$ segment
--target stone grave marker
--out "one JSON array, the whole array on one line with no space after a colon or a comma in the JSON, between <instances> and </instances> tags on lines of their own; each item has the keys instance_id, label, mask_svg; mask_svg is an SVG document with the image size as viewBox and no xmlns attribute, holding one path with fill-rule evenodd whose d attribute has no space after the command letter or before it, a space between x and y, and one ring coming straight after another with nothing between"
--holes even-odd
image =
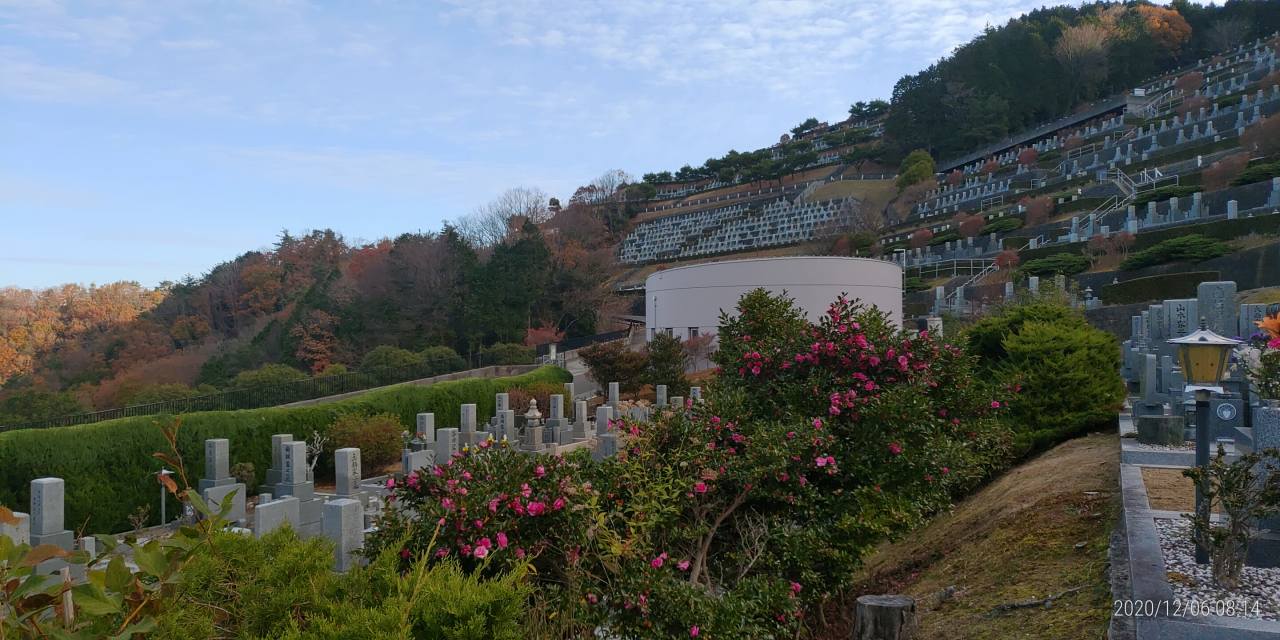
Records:
<instances>
[{"instance_id":1,"label":"stone grave marker","mask_svg":"<svg viewBox=\"0 0 1280 640\"><path fill-rule=\"evenodd\" d=\"M361 453L360 448L348 447L335 450L335 491L337 495L344 497L350 497L358 495L360 491L359 487L362 479Z\"/></svg>"},{"instance_id":2,"label":"stone grave marker","mask_svg":"<svg viewBox=\"0 0 1280 640\"><path fill-rule=\"evenodd\" d=\"M608 433L608 424L613 418L613 408L607 405L600 405L596 411L596 432L597 436Z\"/></svg>"},{"instance_id":3,"label":"stone grave marker","mask_svg":"<svg viewBox=\"0 0 1280 640\"><path fill-rule=\"evenodd\" d=\"M68 551L74 550L74 534L65 528L64 521L65 484L62 478L45 477L31 481L30 486L29 535L32 546L51 544Z\"/></svg>"},{"instance_id":4,"label":"stone grave marker","mask_svg":"<svg viewBox=\"0 0 1280 640\"><path fill-rule=\"evenodd\" d=\"M1186 336L1198 328L1198 313L1199 301L1195 299L1175 299L1165 301L1163 305L1165 317L1165 332L1166 340Z\"/></svg>"},{"instance_id":5,"label":"stone grave marker","mask_svg":"<svg viewBox=\"0 0 1280 640\"><path fill-rule=\"evenodd\" d=\"M1248 340L1250 336L1260 331L1256 323L1262 320L1266 314L1267 304L1240 304L1239 323L1237 336L1244 340Z\"/></svg>"},{"instance_id":6,"label":"stone grave marker","mask_svg":"<svg viewBox=\"0 0 1280 640\"><path fill-rule=\"evenodd\" d=\"M258 504L255 510L253 531L256 538L261 538L288 523L296 532L300 528L300 501L295 497L289 496Z\"/></svg>"},{"instance_id":7,"label":"stone grave marker","mask_svg":"<svg viewBox=\"0 0 1280 640\"><path fill-rule=\"evenodd\" d=\"M668 386L664 384L655 385L656 400L655 405L660 408L666 407L668 403Z\"/></svg>"},{"instance_id":8,"label":"stone grave marker","mask_svg":"<svg viewBox=\"0 0 1280 640\"><path fill-rule=\"evenodd\" d=\"M271 446L272 462L271 467L267 470L265 482L267 486L273 486L281 482L283 465L282 457L283 444L293 440L292 434L276 434L271 436Z\"/></svg>"},{"instance_id":9,"label":"stone grave marker","mask_svg":"<svg viewBox=\"0 0 1280 640\"><path fill-rule=\"evenodd\" d=\"M231 523L237 526L243 525L247 521L246 509L247 487L241 483L211 486L201 491L203 498L212 510L216 511L220 509L220 505L227 495L233 494L230 511L225 517Z\"/></svg>"},{"instance_id":10,"label":"stone grave marker","mask_svg":"<svg viewBox=\"0 0 1280 640\"><path fill-rule=\"evenodd\" d=\"M445 464L452 458L453 454L461 451L461 434L458 428L443 428L436 430L435 453L434 459L436 464Z\"/></svg>"},{"instance_id":11,"label":"stone grave marker","mask_svg":"<svg viewBox=\"0 0 1280 640\"><path fill-rule=\"evenodd\" d=\"M320 510L321 503L315 498L314 483L308 480L308 472L306 442L295 441L283 444L282 457L283 467L282 471L283 481L275 486L274 495L282 497L292 496L298 499L298 530L300 535L306 537L317 534L319 530Z\"/></svg>"},{"instance_id":12,"label":"stone grave marker","mask_svg":"<svg viewBox=\"0 0 1280 640\"><path fill-rule=\"evenodd\" d=\"M607 405L613 408L617 408L620 400L620 388L618 382L608 382L608 398Z\"/></svg>"},{"instance_id":13,"label":"stone grave marker","mask_svg":"<svg viewBox=\"0 0 1280 640\"><path fill-rule=\"evenodd\" d=\"M0 536L7 536L15 545L26 544L30 544L30 519L29 514L20 512L14 512L13 514L17 521L15 524L0 523Z\"/></svg>"},{"instance_id":14,"label":"stone grave marker","mask_svg":"<svg viewBox=\"0 0 1280 640\"><path fill-rule=\"evenodd\" d=\"M1221 282L1201 282L1197 289L1197 295L1200 316L1204 318L1209 329L1226 337L1233 337L1239 326L1237 317L1238 307L1235 298L1237 288L1235 281L1225 281Z\"/></svg>"},{"instance_id":15,"label":"stone grave marker","mask_svg":"<svg viewBox=\"0 0 1280 640\"><path fill-rule=\"evenodd\" d=\"M322 534L335 543L335 557L334 570L344 572L358 565L361 561L358 551L363 547L364 527L364 509L361 501L350 498L338 498L324 504L322 518Z\"/></svg>"},{"instance_id":16,"label":"stone grave marker","mask_svg":"<svg viewBox=\"0 0 1280 640\"><path fill-rule=\"evenodd\" d=\"M198 488L201 492L213 487L235 484L235 479L230 476L230 456L228 439L218 438L220 439L205 439L204 477L198 481Z\"/></svg>"}]
</instances>

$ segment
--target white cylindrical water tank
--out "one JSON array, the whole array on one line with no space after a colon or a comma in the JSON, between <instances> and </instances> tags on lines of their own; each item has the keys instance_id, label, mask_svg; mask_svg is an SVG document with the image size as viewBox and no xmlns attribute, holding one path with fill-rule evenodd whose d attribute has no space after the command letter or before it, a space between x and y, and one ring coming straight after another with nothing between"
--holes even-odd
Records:
<instances>
[{"instance_id":1,"label":"white cylindrical water tank","mask_svg":"<svg viewBox=\"0 0 1280 640\"><path fill-rule=\"evenodd\" d=\"M894 324L901 325L903 298L903 270L898 264L877 259L840 257L779 257L712 262L662 270L651 275L645 280L647 340L662 332L684 339L699 335L713 334L717 331L721 309L733 315L742 295L758 287L776 294L785 293L816 323L841 293L887 313Z\"/></svg>"}]
</instances>

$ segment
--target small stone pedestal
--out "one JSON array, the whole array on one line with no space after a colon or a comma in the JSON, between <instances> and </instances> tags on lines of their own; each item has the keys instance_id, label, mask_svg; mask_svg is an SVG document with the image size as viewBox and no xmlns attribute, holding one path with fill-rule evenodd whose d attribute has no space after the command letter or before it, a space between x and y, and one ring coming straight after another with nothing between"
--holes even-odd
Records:
<instances>
[{"instance_id":1,"label":"small stone pedestal","mask_svg":"<svg viewBox=\"0 0 1280 640\"><path fill-rule=\"evenodd\" d=\"M857 598L855 609L855 630L853 636L854 640L910 640L915 637L917 627L916 606L913 598L900 595L868 595Z\"/></svg>"}]
</instances>

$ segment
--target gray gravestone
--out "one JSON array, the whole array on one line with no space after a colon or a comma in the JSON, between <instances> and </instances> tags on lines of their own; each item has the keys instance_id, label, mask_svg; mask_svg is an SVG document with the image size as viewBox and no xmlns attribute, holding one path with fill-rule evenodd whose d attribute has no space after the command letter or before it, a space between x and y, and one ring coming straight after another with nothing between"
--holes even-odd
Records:
<instances>
[{"instance_id":1,"label":"gray gravestone","mask_svg":"<svg viewBox=\"0 0 1280 640\"><path fill-rule=\"evenodd\" d=\"M691 386L690 389L690 396L695 403L701 401L702 397L701 392L701 386Z\"/></svg>"},{"instance_id":2,"label":"gray gravestone","mask_svg":"<svg viewBox=\"0 0 1280 640\"><path fill-rule=\"evenodd\" d=\"M359 551L363 546L364 522L364 508L359 500L348 498L340 498L324 503L322 517L322 531L324 536L335 543L335 557L334 570L344 572L360 563Z\"/></svg>"},{"instance_id":3,"label":"gray gravestone","mask_svg":"<svg viewBox=\"0 0 1280 640\"><path fill-rule=\"evenodd\" d=\"M431 449L418 450L404 449L402 452L402 471L405 475L434 466L436 451Z\"/></svg>"},{"instance_id":4,"label":"gray gravestone","mask_svg":"<svg viewBox=\"0 0 1280 640\"><path fill-rule=\"evenodd\" d=\"M1262 450L1272 448L1280 448L1280 408L1260 407L1253 410L1253 438L1255 450ZM1263 520L1259 525L1263 528L1273 530L1280 530L1280 515Z\"/></svg>"},{"instance_id":5,"label":"gray gravestone","mask_svg":"<svg viewBox=\"0 0 1280 640\"><path fill-rule=\"evenodd\" d=\"M618 382L608 382L608 406L615 408L617 407L620 399L620 388Z\"/></svg>"},{"instance_id":6,"label":"gray gravestone","mask_svg":"<svg viewBox=\"0 0 1280 640\"><path fill-rule=\"evenodd\" d=\"M271 448L272 462L271 467L267 470L265 482L269 486L273 486L282 480L281 470L283 467L281 456L283 443L293 441L292 434L276 434L271 436Z\"/></svg>"},{"instance_id":7,"label":"gray gravestone","mask_svg":"<svg viewBox=\"0 0 1280 640\"><path fill-rule=\"evenodd\" d=\"M607 405L600 405L596 411L596 435L602 435L607 433L609 423L613 418L613 408Z\"/></svg>"},{"instance_id":8,"label":"gray gravestone","mask_svg":"<svg viewBox=\"0 0 1280 640\"><path fill-rule=\"evenodd\" d=\"M575 402L575 407L573 427L573 440L582 440L587 438L587 424L588 402L580 400Z\"/></svg>"},{"instance_id":9,"label":"gray gravestone","mask_svg":"<svg viewBox=\"0 0 1280 640\"><path fill-rule=\"evenodd\" d=\"M452 458L453 454L461 450L460 437L460 430L453 428L444 428L436 430L435 453L434 459L436 464L445 464Z\"/></svg>"},{"instance_id":10,"label":"gray gravestone","mask_svg":"<svg viewBox=\"0 0 1280 640\"><path fill-rule=\"evenodd\" d=\"M1154 342L1166 341L1167 337L1164 332L1165 325L1163 313L1164 307L1161 303L1154 305L1150 305L1148 309L1149 327L1149 339Z\"/></svg>"},{"instance_id":11,"label":"gray gravestone","mask_svg":"<svg viewBox=\"0 0 1280 640\"><path fill-rule=\"evenodd\" d=\"M1238 305L1235 300L1236 290L1236 283L1232 281L1200 283L1197 289L1200 316L1204 318L1209 329L1223 336L1232 337L1238 329Z\"/></svg>"},{"instance_id":12,"label":"gray gravestone","mask_svg":"<svg viewBox=\"0 0 1280 640\"><path fill-rule=\"evenodd\" d=\"M30 482L30 539L32 546L51 544L68 551L73 550L74 534L70 531L65 529L64 520L65 482L60 478L40 478Z\"/></svg>"},{"instance_id":13,"label":"gray gravestone","mask_svg":"<svg viewBox=\"0 0 1280 640\"><path fill-rule=\"evenodd\" d=\"M279 528L285 524L289 524L297 532L300 525L300 501L294 497L284 497L265 503L259 503L256 507L253 530L256 538L260 538Z\"/></svg>"},{"instance_id":14,"label":"gray gravestone","mask_svg":"<svg viewBox=\"0 0 1280 640\"><path fill-rule=\"evenodd\" d=\"M198 488L201 492L212 487L234 484L235 480L230 477L229 439L205 439L204 477L198 483Z\"/></svg>"},{"instance_id":15,"label":"gray gravestone","mask_svg":"<svg viewBox=\"0 0 1280 640\"><path fill-rule=\"evenodd\" d=\"M1239 326L1237 335L1243 339L1247 340L1252 335L1260 331L1256 323L1262 320L1266 314L1266 309L1268 305L1264 304L1240 304Z\"/></svg>"},{"instance_id":16,"label":"gray gravestone","mask_svg":"<svg viewBox=\"0 0 1280 640\"><path fill-rule=\"evenodd\" d=\"M349 447L335 450L335 493L340 496L354 496L358 494L362 476L361 459L361 452L359 448Z\"/></svg>"},{"instance_id":17,"label":"gray gravestone","mask_svg":"<svg viewBox=\"0 0 1280 640\"><path fill-rule=\"evenodd\" d=\"M20 512L14 512L13 515L17 521L15 524L0 523L0 536L7 536L15 545L30 544L30 519L29 514Z\"/></svg>"},{"instance_id":18,"label":"gray gravestone","mask_svg":"<svg viewBox=\"0 0 1280 640\"><path fill-rule=\"evenodd\" d=\"M664 384L655 385L656 402L656 406L661 408L667 406L668 402L668 386Z\"/></svg>"},{"instance_id":19,"label":"gray gravestone","mask_svg":"<svg viewBox=\"0 0 1280 640\"><path fill-rule=\"evenodd\" d=\"M415 431L415 437L425 444L434 443L435 437L435 432L434 413L427 412L416 414Z\"/></svg>"},{"instance_id":20,"label":"gray gravestone","mask_svg":"<svg viewBox=\"0 0 1280 640\"><path fill-rule=\"evenodd\" d=\"M477 424L477 405L472 402L467 404L462 404L460 408L460 423L459 432L464 433L470 433L475 432Z\"/></svg>"},{"instance_id":21,"label":"gray gravestone","mask_svg":"<svg viewBox=\"0 0 1280 640\"><path fill-rule=\"evenodd\" d=\"M564 420L564 403L565 399L563 395L559 394L552 394L549 399L549 419L554 420Z\"/></svg>"},{"instance_id":22,"label":"gray gravestone","mask_svg":"<svg viewBox=\"0 0 1280 640\"><path fill-rule=\"evenodd\" d=\"M223 500L229 495L233 495L229 512L225 515L226 520L238 526L243 525L246 521L246 500L247 488L242 482L224 485L217 485L202 490L202 496L208 506L215 511L219 511Z\"/></svg>"},{"instance_id":23,"label":"gray gravestone","mask_svg":"<svg viewBox=\"0 0 1280 640\"><path fill-rule=\"evenodd\" d=\"M1177 299L1164 301L1165 333L1166 339L1184 337L1198 328L1198 308L1199 304L1197 299Z\"/></svg>"},{"instance_id":24,"label":"gray gravestone","mask_svg":"<svg viewBox=\"0 0 1280 640\"><path fill-rule=\"evenodd\" d=\"M593 452L593 459L600 460L614 456L617 452L617 434L613 433L606 433L597 437L596 447Z\"/></svg>"},{"instance_id":25,"label":"gray gravestone","mask_svg":"<svg viewBox=\"0 0 1280 640\"><path fill-rule=\"evenodd\" d=\"M681 396L673 396L670 400L670 405L678 410L682 410L686 408L685 398Z\"/></svg>"}]
</instances>

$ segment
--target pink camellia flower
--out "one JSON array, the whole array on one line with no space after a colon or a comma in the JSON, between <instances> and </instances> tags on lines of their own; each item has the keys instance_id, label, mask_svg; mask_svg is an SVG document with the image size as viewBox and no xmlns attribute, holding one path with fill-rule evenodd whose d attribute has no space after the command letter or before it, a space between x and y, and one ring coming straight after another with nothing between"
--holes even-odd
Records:
<instances>
[{"instance_id":1,"label":"pink camellia flower","mask_svg":"<svg viewBox=\"0 0 1280 640\"><path fill-rule=\"evenodd\" d=\"M890 452L894 455L898 455L902 453L903 449L899 443L895 442L891 442L888 446Z\"/></svg>"},{"instance_id":2,"label":"pink camellia flower","mask_svg":"<svg viewBox=\"0 0 1280 640\"><path fill-rule=\"evenodd\" d=\"M460 549L460 553L464 556L471 555L473 550L470 544L464 544Z\"/></svg>"},{"instance_id":3,"label":"pink camellia flower","mask_svg":"<svg viewBox=\"0 0 1280 640\"><path fill-rule=\"evenodd\" d=\"M473 552L473 556L478 559L484 559L488 554L488 547L476 547Z\"/></svg>"},{"instance_id":4,"label":"pink camellia flower","mask_svg":"<svg viewBox=\"0 0 1280 640\"><path fill-rule=\"evenodd\" d=\"M435 558L444 558L449 554L449 550L446 548L440 548L435 554Z\"/></svg>"},{"instance_id":5,"label":"pink camellia flower","mask_svg":"<svg viewBox=\"0 0 1280 640\"><path fill-rule=\"evenodd\" d=\"M417 471L410 473L406 478L406 482L407 486L411 489L416 489L419 484L419 479Z\"/></svg>"},{"instance_id":6,"label":"pink camellia flower","mask_svg":"<svg viewBox=\"0 0 1280 640\"><path fill-rule=\"evenodd\" d=\"M991 406L991 408L996 409L1000 408L1001 404L999 401L992 401Z\"/></svg>"},{"instance_id":7,"label":"pink camellia flower","mask_svg":"<svg viewBox=\"0 0 1280 640\"><path fill-rule=\"evenodd\" d=\"M688 571L690 567L690 561L686 559L687 560L682 560L677 563L677 568L681 571Z\"/></svg>"},{"instance_id":8,"label":"pink camellia flower","mask_svg":"<svg viewBox=\"0 0 1280 640\"><path fill-rule=\"evenodd\" d=\"M690 637L698 637L700 634L700 630L698 625L691 626L689 631Z\"/></svg>"},{"instance_id":9,"label":"pink camellia flower","mask_svg":"<svg viewBox=\"0 0 1280 640\"><path fill-rule=\"evenodd\" d=\"M588 593L586 596L587 601L593 605L598 603L598 597L593 593Z\"/></svg>"},{"instance_id":10,"label":"pink camellia flower","mask_svg":"<svg viewBox=\"0 0 1280 640\"><path fill-rule=\"evenodd\" d=\"M540 478L544 477L546 473L545 466L539 465L534 469L535 477Z\"/></svg>"},{"instance_id":11,"label":"pink camellia flower","mask_svg":"<svg viewBox=\"0 0 1280 640\"><path fill-rule=\"evenodd\" d=\"M386 484L386 489L394 489L395 485L395 477L388 477Z\"/></svg>"},{"instance_id":12,"label":"pink camellia flower","mask_svg":"<svg viewBox=\"0 0 1280 640\"><path fill-rule=\"evenodd\" d=\"M407 548L402 548L399 555L404 559L408 559L411 555L411 551Z\"/></svg>"},{"instance_id":13,"label":"pink camellia flower","mask_svg":"<svg viewBox=\"0 0 1280 640\"><path fill-rule=\"evenodd\" d=\"M949 467L945 466L941 468L941 474L946 475L950 473Z\"/></svg>"},{"instance_id":14,"label":"pink camellia flower","mask_svg":"<svg viewBox=\"0 0 1280 640\"><path fill-rule=\"evenodd\" d=\"M796 436L796 432L792 431L789 431L786 435L787 439L794 439Z\"/></svg>"},{"instance_id":15,"label":"pink camellia flower","mask_svg":"<svg viewBox=\"0 0 1280 640\"><path fill-rule=\"evenodd\" d=\"M566 505L566 500L562 497L558 497L553 501L552 506L553 510L559 510L563 509Z\"/></svg>"},{"instance_id":16,"label":"pink camellia flower","mask_svg":"<svg viewBox=\"0 0 1280 640\"><path fill-rule=\"evenodd\" d=\"M1277 337L1270 340L1267 344L1268 347L1272 349L1280 349L1280 337Z\"/></svg>"},{"instance_id":17,"label":"pink camellia flower","mask_svg":"<svg viewBox=\"0 0 1280 640\"><path fill-rule=\"evenodd\" d=\"M814 418L812 423L814 429L819 430L822 428L823 424L821 418Z\"/></svg>"},{"instance_id":18,"label":"pink camellia flower","mask_svg":"<svg viewBox=\"0 0 1280 640\"><path fill-rule=\"evenodd\" d=\"M656 569L662 567L664 563L668 556L667 553L663 552L654 558L651 562L651 567Z\"/></svg>"},{"instance_id":19,"label":"pink camellia flower","mask_svg":"<svg viewBox=\"0 0 1280 640\"><path fill-rule=\"evenodd\" d=\"M803 586L799 583L793 581L789 583L792 593L798 595L801 591Z\"/></svg>"},{"instance_id":20,"label":"pink camellia flower","mask_svg":"<svg viewBox=\"0 0 1280 640\"><path fill-rule=\"evenodd\" d=\"M498 532L496 535L496 539L497 545L500 549L504 549L508 547L509 541L508 536L503 532Z\"/></svg>"},{"instance_id":21,"label":"pink camellia flower","mask_svg":"<svg viewBox=\"0 0 1280 640\"><path fill-rule=\"evenodd\" d=\"M515 553L516 559L524 559L526 555L525 549L521 548L517 548Z\"/></svg>"},{"instance_id":22,"label":"pink camellia flower","mask_svg":"<svg viewBox=\"0 0 1280 640\"><path fill-rule=\"evenodd\" d=\"M708 489L707 484L703 481L699 481L695 484L694 489L695 493L702 494L706 493Z\"/></svg>"},{"instance_id":23,"label":"pink camellia flower","mask_svg":"<svg viewBox=\"0 0 1280 640\"><path fill-rule=\"evenodd\" d=\"M521 484L521 495L526 498L530 497L532 493L532 488L526 483Z\"/></svg>"},{"instance_id":24,"label":"pink camellia flower","mask_svg":"<svg viewBox=\"0 0 1280 640\"><path fill-rule=\"evenodd\" d=\"M826 466L827 462L827 458L824 456L820 456L815 459L815 463L817 467L822 467Z\"/></svg>"},{"instance_id":25,"label":"pink camellia flower","mask_svg":"<svg viewBox=\"0 0 1280 640\"><path fill-rule=\"evenodd\" d=\"M492 513L496 513L500 502L499 498L492 498L488 504L488 508Z\"/></svg>"},{"instance_id":26,"label":"pink camellia flower","mask_svg":"<svg viewBox=\"0 0 1280 640\"><path fill-rule=\"evenodd\" d=\"M484 537L476 542L476 547L482 547L489 548L493 546L492 541L488 537Z\"/></svg>"},{"instance_id":27,"label":"pink camellia flower","mask_svg":"<svg viewBox=\"0 0 1280 640\"><path fill-rule=\"evenodd\" d=\"M526 509L528 514L533 517L538 516L545 512L546 507L544 503L537 501L532 501L527 504Z\"/></svg>"},{"instance_id":28,"label":"pink camellia flower","mask_svg":"<svg viewBox=\"0 0 1280 640\"><path fill-rule=\"evenodd\" d=\"M441 505L444 509L448 510L452 510L454 506L453 501L449 498L441 498Z\"/></svg>"}]
</instances>

